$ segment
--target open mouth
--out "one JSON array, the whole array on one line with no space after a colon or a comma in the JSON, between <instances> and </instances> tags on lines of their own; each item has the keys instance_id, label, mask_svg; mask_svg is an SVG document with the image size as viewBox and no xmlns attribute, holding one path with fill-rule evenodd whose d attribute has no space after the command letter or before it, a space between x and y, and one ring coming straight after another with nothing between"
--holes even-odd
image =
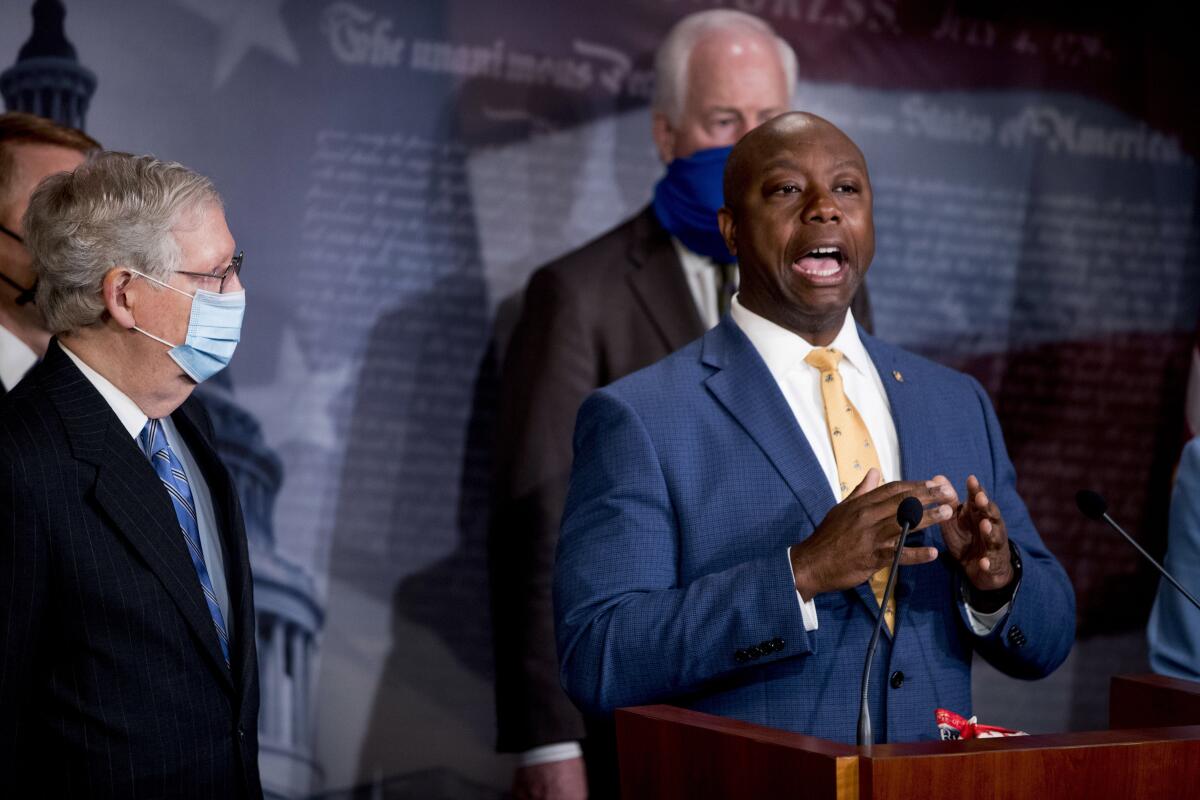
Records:
<instances>
[{"instance_id":1,"label":"open mouth","mask_svg":"<svg viewBox=\"0 0 1200 800\"><path fill-rule=\"evenodd\" d=\"M803 254L793 262L793 269L806 277L817 281L837 279L843 271L846 263L846 257L840 248L836 246L822 246L813 249Z\"/></svg>"}]
</instances>

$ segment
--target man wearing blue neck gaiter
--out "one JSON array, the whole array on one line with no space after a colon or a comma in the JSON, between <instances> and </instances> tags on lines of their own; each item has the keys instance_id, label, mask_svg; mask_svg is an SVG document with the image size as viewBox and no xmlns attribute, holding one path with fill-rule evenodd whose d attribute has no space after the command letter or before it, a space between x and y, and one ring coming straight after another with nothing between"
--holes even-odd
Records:
<instances>
[{"instance_id":1,"label":"man wearing blue neck gaiter","mask_svg":"<svg viewBox=\"0 0 1200 800\"><path fill-rule=\"evenodd\" d=\"M515 797L578 798L616 796L612 731L590 719L587 727L560 687L550 593L555 547L572 459L571 435L579 406L590 391L651 364L703 334L719 320L736 286L736 267L718 230L722 175L730 147L756 126L790 109L796 77L796 54L764 21L739 11L713 10L686 16L669 31L655 55L656 86L652 115L652 138L666 169L650 204L626 223L533 274L504 363L493 520L490 546L497 670L496 693L500 751L521 753L513 789ZM869 310L855 302L855 318L870 327ZM580 745L587 760L586 784Z\"/></svg>"}]
</instances>

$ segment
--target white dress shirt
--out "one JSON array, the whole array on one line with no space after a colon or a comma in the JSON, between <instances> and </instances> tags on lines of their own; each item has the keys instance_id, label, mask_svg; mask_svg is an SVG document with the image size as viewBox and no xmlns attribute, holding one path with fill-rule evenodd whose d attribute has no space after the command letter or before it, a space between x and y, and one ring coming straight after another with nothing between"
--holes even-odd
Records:
<instances>
[{"instance_id":1,"label":"white dress shirt","mask_svg":"<svg viewBox=\"0 0 1200 800\"><path fill-rule=\"evenodd\" d=\"M713 260L692 251L676 238L672 237L672 243L680 262L691 293L702 322L709 329L716 326L720 320L718 301L718 284L719 268Z\"/></svg>"},{"instance_id":2,"label":"white dress shirt","mask_svg":"<svg viewBox=\"0 0 1200 800\"><path fill-rule=\"evenodd\" d=\"M201 471L170 417L163 417L161 421L169 445L183 466L192 495L196 512L201 548L217 600L231 641L234 635L227 581L218 527L210 493ZM110 406L120 422L141 450L140 443L136 441L148 420L147 416L132 400L60 342L60 346Z\"/></svg>"},{"instance_id":3,"label":"white dress shirt","mask_svg":"<svg viewBox=\"0 0 1200 800\"><path fill-rule=\"evenodd\" d=\"M731 304L731 316L762 358L788 404L825 474L833 497L841 498L836 460L829 436L819 378L819 370L803 361L815 347L801 337L745 308L735 295ZM851 311L847 310L842 327L829 346L844 353L838 368L845 392L866 424L879 458L883 484L901 478L898 437L883 383L861 340ZM967 606L968 617L977 636L988 634L1009 610L1007 604L995 612L984 614ZM819 626L814 598L802 598L797 592L806 630L816 630Z\"/></svg>"},{"instance_id":4,"label":"white dress shirt","mask_svg":"<svg viewBox=\"0 0 1200 800\"><path fill-rule=\"evenodd\" d=\"M18 337L2 325L0 325L0 381L7 390L11 391L30 369L36 364L39 356Z\"/></svg>"}]
</instances>

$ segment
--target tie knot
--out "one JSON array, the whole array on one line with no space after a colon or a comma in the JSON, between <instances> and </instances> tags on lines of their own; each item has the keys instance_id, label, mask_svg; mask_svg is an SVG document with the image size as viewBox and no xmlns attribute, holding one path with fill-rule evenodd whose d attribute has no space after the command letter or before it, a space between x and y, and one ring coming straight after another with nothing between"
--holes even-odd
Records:
<instances>
[{"instance_id":1,"label":"tie knot","mask_svg":"<svg viewBox=\"0 0 1200 800\"><path fill-rule=\"evenodd\" d=\"M805 358L806 363L816 368L822 373L836 371L843 355L840 351L829 348L814 348Z\"/></svg>"},{"instance_id":2,"label":"tie knot","mask_svg":"<svg viewBox=\"0 0 1200 800\"><path fill-rule=\"evenodd\" d=\"M161 421L157 419L149 419L139 435L139 441L147 457L151 458L160 451L166 449L167 445Z\"/></svg>"}]
</instances>

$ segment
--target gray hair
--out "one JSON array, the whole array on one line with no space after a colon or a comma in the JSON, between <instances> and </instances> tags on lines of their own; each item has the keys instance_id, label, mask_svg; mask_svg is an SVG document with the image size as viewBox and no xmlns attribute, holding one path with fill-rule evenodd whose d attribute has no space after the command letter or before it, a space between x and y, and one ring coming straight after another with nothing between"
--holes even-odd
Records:
<instances>
[{"instance_id":1,"label":"gray hair","mask_svg":"<svg viewBox=\"0 0 1200 800\"><path fill-rule=\"evenodd\" d=\"M117 152L95 153L73 172L55 175L42 182L33 194L23 221L26 241L38 279L36 301L50 331L58 335L98 323L105 309L101 286L106 273L115 266L129 267L165 282L181 265L181 251L173 232L195 212L210 205L221 206L221 199L210 180L175 162Z\"/></svg>"},{"instance_id":2,"label":"gray hair","mask_svg":"<svg viewBox=\"0 0 1200 800\"><path fill-rule=\"evenodd\" d=\"M787 84L788 98L794 93L797 77L797 58L794 50L766 21L747 13L726 9L714 9L688 15L675 24L660 45L655 55L655 85L653 109L662 114L673 124L678 123L682 115L687 91L688 69L692 53L698 43L713 31L743 32L767 37L774 41Z\"/></svg>"}]
</instances>

